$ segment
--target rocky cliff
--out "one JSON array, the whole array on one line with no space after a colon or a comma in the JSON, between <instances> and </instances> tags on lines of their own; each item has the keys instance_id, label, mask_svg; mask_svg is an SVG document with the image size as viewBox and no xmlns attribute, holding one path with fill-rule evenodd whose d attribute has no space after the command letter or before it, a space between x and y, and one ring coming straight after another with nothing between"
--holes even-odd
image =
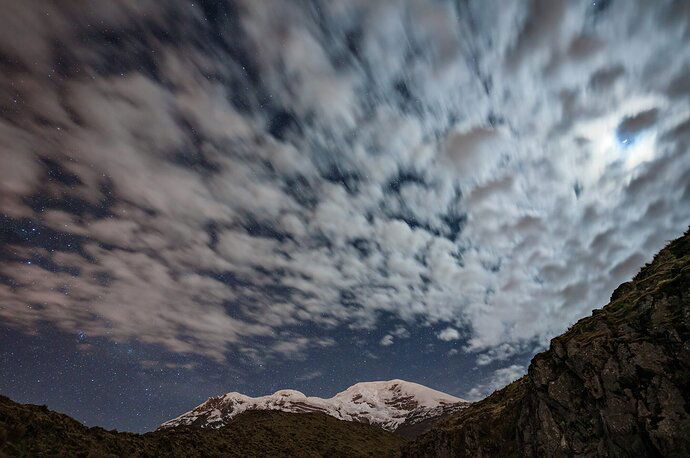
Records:
<instances>
[{"instance_id":1,"label":"rocky cliff","mask_svg":"<svg viewBox=\"0 0 690 458\"><path fill-rule=\"evenodd\" d=\"M576 324L563 335L552 340L550 348L533 359L526 376L482 401L474 404L436 426L403 449L403 456L469 456L476 457L499 456L690 456L690 230L681 238L671 243L631 281L616 288L609 304Z\"/></svg>"}]
</instances>

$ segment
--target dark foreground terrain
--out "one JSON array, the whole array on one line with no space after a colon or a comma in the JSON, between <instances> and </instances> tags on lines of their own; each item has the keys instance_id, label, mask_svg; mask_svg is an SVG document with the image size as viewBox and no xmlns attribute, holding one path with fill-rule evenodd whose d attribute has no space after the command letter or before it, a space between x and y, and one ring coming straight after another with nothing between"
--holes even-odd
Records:
<instances>
[{"instance_id":1,"label":"dark foreground terrain","mask_svg":"<svg viewBox=\"0 0 690 458\"><path fill-rule=\"evenodd\" d=\"M607 456L613 457L644 456L690 457L690 231L669 245L631 281L616 288L608 305L575 324L568 332L552 340L550 349L534 357L527 375L485 399L432 426L430 430L410 442L372 425L341 421L321 413L295 414L276 411L248 411L220 430L178 428L139 435L85 427L73 419L37 406L18 404L0 396L0 456L273 456L383 457L390 456L420 457Z\"/></svg>"},{"instance_id":2,"label":"dark foreground terrain","mask_svg":"<svg viewBox=\"0 0 690 458\"><path fill-rule=\"evenodd\" d=\"M216 456L239 457L276 457L281 456L314 457L326 456L339 457L383 457L396 456L403 441L400 437L377 427L359 423L342 421L321 413L296 414L277 411L249 411L240 415L226 427L217 430L184 428L147 433L142 435L110 431L99 428L88 428L68 416L50 411L44 407L19 404L0 396L0 456L53 456L86 457L131 456L138 457L201 457Z\"/></svg>"}]
</instances>

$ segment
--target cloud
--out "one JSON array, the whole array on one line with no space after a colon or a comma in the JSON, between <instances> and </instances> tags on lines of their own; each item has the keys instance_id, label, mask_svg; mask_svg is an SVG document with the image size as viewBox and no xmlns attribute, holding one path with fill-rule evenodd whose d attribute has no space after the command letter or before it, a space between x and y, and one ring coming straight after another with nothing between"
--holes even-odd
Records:
<instances>
[{"instance_id":1,"label":"cloud","mask_svg":"<svg viewBox=\"0 0 690 458\"><path fill-rule=\"evenodd\" d=\"M383 336L379 343L382 346L388 346L393 345L394 341L393 336L392 336L389 334Z\"/></svg>"},{"instance_id":2,"label":"cloud","mask_svg":"<svg viewBox=\"0 0 690 458\"><path fill-rule=\"evenodd\" d=\"M658 118L658 109L654 108L636 114L633 116L628 116L622 120L617 129L617 133L619 137L627 137L636 135L639 132L652 127L656 122Z\"/></svg>"},{"instance_id":3,"label":"cloud","mask_svg":"<svg viewBox=\"0 0 690 458\"><path fill-rule=\"evenodd\" d=\"M271 347L271 353L277 353L284 357L291 359L305 359L305 352L310 348L325 348L333 346L336 342L330 338L324 338L312 339L301 336L287 336L274 343Z\"/></svg>"},{"instance_id":4,"label":"cloud","mask_svg":"<svg viewBox=\"0 0 690 458\"><path fill-rule=\"evenodd\" d=\"M484 366L492 363L496 361L504 361L509 359L515 355L526 350L527 349L516 345L502 344L490 349L484 353L478 355L476 359L477 365Z\"/></svg>"},{"instance_id":5,"label":"cloud","mask_svg":"<svg viewBox=\"0 0 690 458\"><path fill-rule=\"evenodd\" d=\"M182 369L189 370L193 369L197 367L197 363L192 362L184 363L162 362L157 360L140 360L139 363L143 369L157 369L162 371L164 369Z\"/></svg>"},{"instance_id":6,"label":"cloud","mask_svg":"<svg viewBox=\"0 0 690 458\"><path fill-rule=\"evenodd\" d=\"M526 367L519 365L511 365L494 371L486 382L479 384L471 389L464 398L472 401L476 401L486 397L495 391L504 387L521 377L526 373Z\"/></svg>"},{"instance_id":7,"label":"cloud","mask_svg":"<svg viewBox=\"0 0 690 458\"><path fill-rule=\"evenodd\" d=\"M510 152L511 148L504 133L494 128L481 126L472 126L468 130L450 134L446 140L446 155L449 161L455 168L455 174L461 181L483 181L488 178L500 162L503 156Z\"/></svg>"},{"instance_id":8,"label":"cloud","mask_svg":"<svg viewBox=\"0 0 690 458\"><path fill-rule=\"evenodd\" d=\"M377 360L381 357L368 350L365 350L364 355L367 358L374 360Z\"/></svg>"},{"instance_id":9,"label":"cloud","mask_svg":"<svg viewBox=\"0 0 690 458\"><path fill-rule=\"evenodd\" d=\"M447 341L457 340L460 339L460 334L457 329L456 329L449 327L444 329L437 334L437 336L440 340Z\"/></svg>"},{"instance_id":10,"label":"cloud","mask_svg":"<svg viewBox=\"0 0 690 458\"><path fill-rule=\"evenodd\" d=\"M307 381L312 380L323 377L323 373L319 370L315 370L315 371L308 372L297 376L295 379L297 381Z\"/></svg>"},{"instance_id":11,"label":"cloud","mask_svg":"<svg viewBox=\"0 0 690 458\"><path fill-rule=\"evenodd\" d=\"M198 354L224 362L232 351L249 358L299 358L324 345L335 327L356 331L381 327L381 316L393 316L404 324L388 332L381 343L405 338L415 326L437 326L441 340L463 339L463 351L478 352L478 365L507 360L516 352L536 349L592 309L606 303L614 286L628 278L668 240L682 233L690 221L690 166L686 77L690 60L687 17L677 13L678 3L613 1L605 8L582 2L526 2L361 2L320 4L318 25L311 10L277 1L245 2L225 14L202 3L167 5L122 1L97 11L28 2L6 14L0 32L2 114L0 128L0 204L3 232L0 248L0 315L7 324L31 333L46 321L63 330L120 340L137 339L179 353ZM156 31L186 30L172 41ZM104 37L115 37L122 46L113 46Z\"/></svg>"},{"instance_id":12,"label":"cloud","mask_svg":"<svg viewBox=\"0 0 690 458\"><path fill-rule=\"evenodd\" d=\"M394 336L400 339L405 339L410 337L410 333L405 327L401 326L396 326L392 332L390 333Z\"/></svg>"}]
</instances>

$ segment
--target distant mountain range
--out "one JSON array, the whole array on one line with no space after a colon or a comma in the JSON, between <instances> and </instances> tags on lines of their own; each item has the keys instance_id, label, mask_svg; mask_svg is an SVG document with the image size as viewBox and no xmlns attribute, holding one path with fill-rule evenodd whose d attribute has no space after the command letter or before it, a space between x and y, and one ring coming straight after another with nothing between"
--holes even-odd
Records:
<instances>
[{"instance_id":1,"label":"distant mountain range","mask_svg":"<svg viewBox=\"0 0 690 458\"><path fill-rule=\"evenodd\" d=\"M73 419L38 406L16 404L0 395L0 456L139 456L202 457L215 456L244 457L322 456L333 457L534 457L599 456L608 457L651 456L690 457L690 231L668 245L630 282L620 285L613 293L609 304L573 325L566 333L553 339L548 350L533 357L527 375L481 401L470 403L416 384L399 380L359 383L327 400L288 390L253 399L235 392L212 398L191 411L163 424L157 431L140 435L85 427Z\"/></svg>"},{"instance_id":2,"label":"distant mountain range","mask_svg":"<svg viewBox=\"0 0 690 458\"><path fill-rule=\"evenodd\" d=\"M211 398L194 409L161 425L158 430L183 426L191 426L203 428L219 428L225 426L236 416L249 410L277 410L293 413L321 412L341 420L360 422L378 426L389 431L394 431L409 437L416 435L437 419L447 416L468 406L469 402L415 383L399 380L358 383L328 399L309 397L298 391L292 390L281 390L271 395L254 398L234 392Z\"/></svg>"}]
</instances>

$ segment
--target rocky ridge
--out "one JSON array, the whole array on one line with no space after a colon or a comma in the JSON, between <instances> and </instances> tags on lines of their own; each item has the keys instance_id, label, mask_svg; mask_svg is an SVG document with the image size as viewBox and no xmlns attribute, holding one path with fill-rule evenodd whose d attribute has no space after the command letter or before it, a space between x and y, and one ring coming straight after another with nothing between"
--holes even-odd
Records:
<instances>
[{"instance_id":1,"label":"rocky ridge","mask_svg":"<svg viewBox=\"0 0 690 458\"><path fill-rule=\"evenodd\" d=\"M403 457L434 456L440 457L539 456L690 456L690 230L683 237L670 243L630 282L625 283L615 290L608 305L578 322L564 334L552 340L549 349L533 358L527 375L484 400L473 404L438 424L404 448Z\"/></svg>"}]
</instances>

